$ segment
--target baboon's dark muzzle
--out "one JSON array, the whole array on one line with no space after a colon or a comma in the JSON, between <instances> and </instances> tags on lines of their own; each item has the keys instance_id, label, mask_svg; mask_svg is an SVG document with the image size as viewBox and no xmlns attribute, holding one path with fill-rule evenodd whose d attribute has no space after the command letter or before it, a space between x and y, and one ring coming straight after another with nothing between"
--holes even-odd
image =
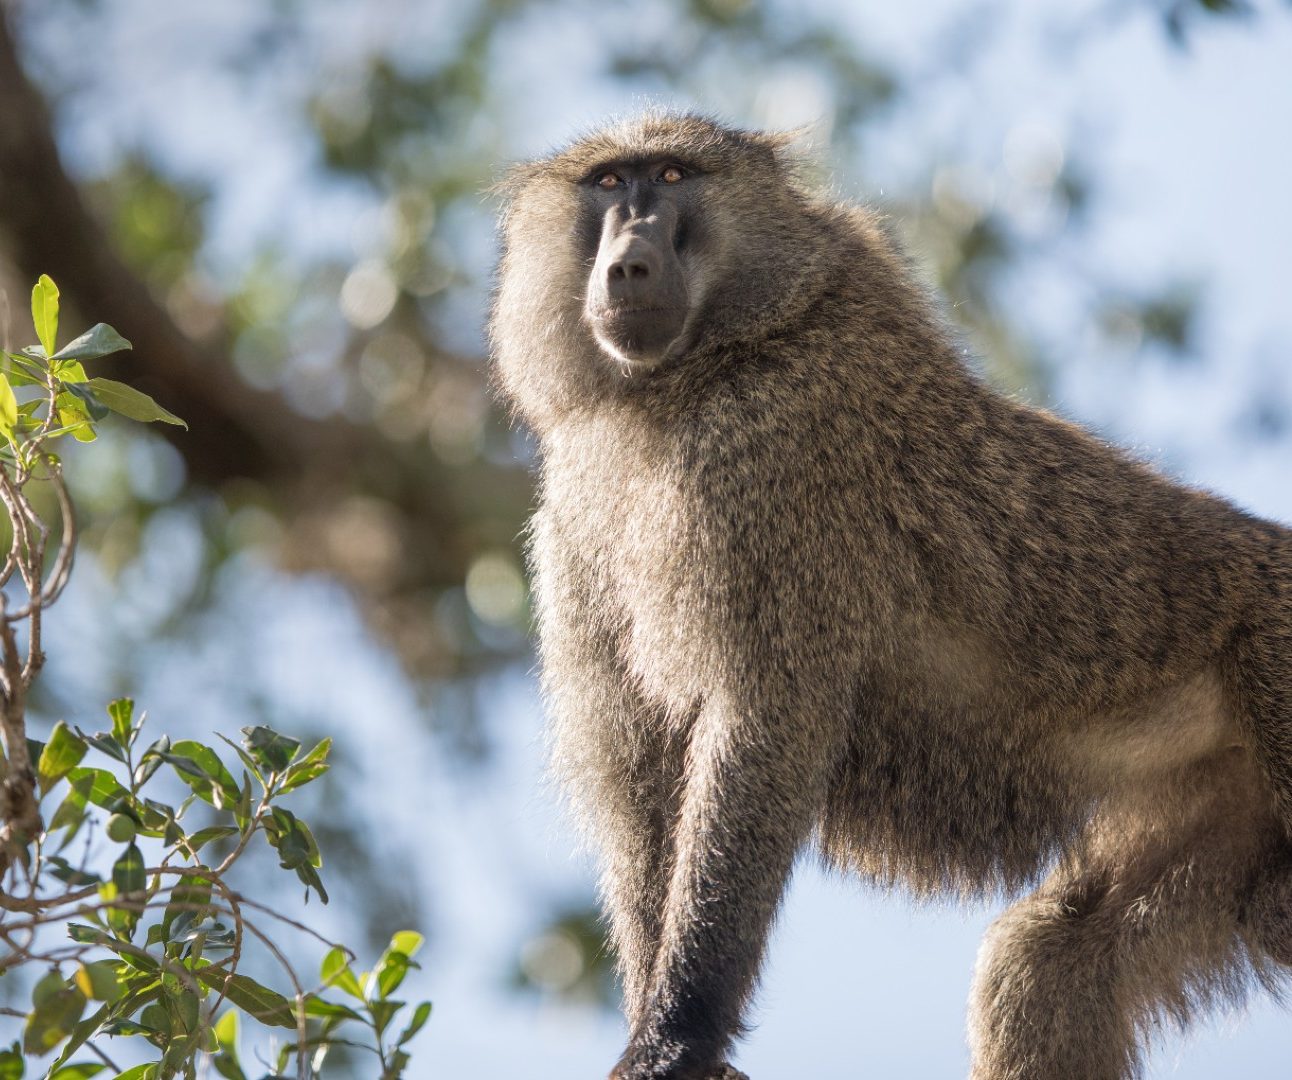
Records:
<instances>
[{"instance_id":1,"label":"baboon's dark muzzle","mask_svg":"<svg viewBox=\"0 0 1292 1080\"><path fill-rule=\"evenodd\" d=\"M670 204L660 203L647 216L634 215L622 205L613 208L606 214L596 260L589 283L586 310L601 343L624 359L635 361L658 361L680 333L686 317L688 295L683 268L676 254L677 212Z\"/></svg>"}]
</instances>

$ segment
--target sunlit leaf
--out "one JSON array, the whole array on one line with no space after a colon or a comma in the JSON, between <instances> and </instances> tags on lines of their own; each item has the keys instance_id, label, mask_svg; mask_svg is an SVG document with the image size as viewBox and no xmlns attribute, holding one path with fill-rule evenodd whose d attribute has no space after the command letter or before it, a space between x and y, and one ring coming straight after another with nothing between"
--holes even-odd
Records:
<instances>
[{"instance_id":1,"label":"sunlit leaf","mask_svg":"<svg viewBox=\"0 0 1292 1080\"><path fill-rule=\"evenodd\" d=\"M103 769L80 767L74 767L68 771L67 778L73 789L86 800L106 809L116 809L116 804L123 801L129 802L129 793L109 771Z\"/></svg>"},{"instance_id":2,"label":"sunlit leaf","mask_svg":"<svg viewBox=\"0 0 1292 1080\"><path fill-rule=\"evenodd\" d=\"M386 952L373 972L379 997L384 999L401 985L412 964L406 954L395 952Z\"/></svg>"},{"instance_id":3,"label":"sunlit leaf","mask_svg":"<svg viewBox=\"0 0 1292 1080\"><path fill-rule=\"evenodd\" d=\"M307 784L327 771L330 767L325 759L330 751L332 743L331 738L324 738L306 756L289 767L280 790L285 793Z\"/></svg>"},{"instance_id":4,"label":"sunlit leaf","mask_svg":"<svg viewBox=\"0 0 1292 1080\"><path fill-rule=\"evenodd\" d=\"M106 1068L104 1064L96 1062L82 1062L66 1066L51 1074L48 1080L84 1080L96 1076Z\"/></svg>"},{"instance_id":5,"label":"sunlit leaf","mask_svg":"<svg viewBox=\"0 0 1292 1080\"><path fill-rule=\"evenodd\" d=\"M141 786L153 775L163 762L162 754L170 750L171 744L168 736L163 735L150 746L143 754L135 770L134 776L135 784Z\"/></svg>"},{"instance_id":6,"label":"sunlit leaf","mask_svg":"<svg viewBox=\"0 0 1292 1080\"><path fill-rule=\"evenodd\" d=\"M405 930L397 932L392 936L389 948L391 952L400 952L411 958L420 949L424 942L424 935L418 932Z\"/></svg>"},{"instance_id":7,"label":"sunlit leaf","mask_svg":"<svg viewBox=\"0 0 1292 1080\"><path fill-rule=\"evenodd\" d=\"M133 721L134 700L130 698L121 698L113 701L106 707L112 723L112 735L123 748L128 746L131 740L130 734Z\"/></svg>"},{"instance_id":8,"label":"sunlit leaf","mask_svg":"<svg viewBox=\"0 0 1292 1080\"><path fill-rule=\"evenodd\" d=\"M320 968L320 978L325 986L334 986L362 1001L364 996L358 981L350 967L344 950L335 946L325 955Z\"/></svg>"},{"instance_id":9,"label":"sunlit leaf","mask_svg":"<svg viewBox=\"0 0 1292 1080\"><path fill-rule=\"evenodd\" d=\"M116 960L106 960L79 964L74 977L77 986L87 998L111 1003L120 999L125 994L125 987L121 980L121 970Z\"/></svg>"},{"instance_id":10,"label":"sunlit leaf","mask_svg":"<svg viewBox=\"0 0 1292 1080\"><path fill-rule=\"evenodd\" d=\"M158 1068L156 1064L142 1064L130 1068L117 1075L113 1080L155 1080Z\"/></svg>"},{"instance_id":11,"label":"sunlit leaf","mask_svg":"<svg viewBox=\"0 0 1292 1080\"><path fill-rule=\"evenodd\" d=\"M18 420L18 405L17 400L9 380L4 373L0 372L0 431L11 443L15 443L15 430Z\"/></svg>"},{"instance_id":12,"label":"sunlit leaf","mask_svg":"<svg viewBox=\"0 0 1292 1080\"><path fill-rule=\"evenodd\" d=\"M142 422L159 421L187 428L187 423L162 407L149 396L123 383L103 378L92 378L88 383L98 398L107 408L127 418Z\"/></svg>"},{"instance_id":13,"label":"sunlit leaf","mask_svg":"<svg viewBox=\"0 0 1292 1080\"><path fill-rule=\"evenodd\" d=\"M236 1051L239 1029L239 1022L237 1010L230 1009L214 1024L212 1030L220 1048L231 1054L236 1058Z\"/></svg>"},{"instance_id":14,"label":"sunlit leaf","mask_svg":"<svg viewBox=\"0 0 1292 1080\"><path fill-rule=\"evenodd\" d=\"M200 981L218 992L223 991L230 1002L257 1020L267 1025L295 1029L297 1025L294 1010L286 997L241 974L229 975L219 969L199 968L194 973Z\"/></svg>"},{"instance_id":15,"label":"sunlit leaf","mask_svg":"<svg viewBox=\"0 0 1292 1080\"><path fill-rule=\"evenodd\" d=\"M59 317L59 290L50 277L42 273L32 291L31 312L36 332L47 357L54 353Z\"/></svg>"},{"instance_id":16,"label":"sunlit leaf","mask_svg":"<svg viewBox=\"0 0 1292 1080\"><path fill-rule=\"evenodd\" d=\"M226 837L238 834L239 830L231 826L213 826L198 831L187 837L186 846L195 853L208 843Z\"/></svg>"},{"instance_id":17,"label":"sunlit leaf","mask_svg":"<svg viewBox=\"0 0 1292 1080\"><path fill-rule=\"evenodd\" d=\"M37 769L42 792L46 791L80 761L87 751L87 743L70 729L61 719L56 724L39 758Z\"/></svg>"},{"instance_id":18,"label":"sunlit leaf","mask_svg":"<svg viewBox=\"0 0 1292 1080\"><path fill-rule=\"evenodd\" d=\"M90 392L77 385L87 382L88 378L81 363L72 359L62 361L51 361L51 372L62 383L90 406L91 413L97 419L108 414L106 408L100 405Z\"/></svg>"}]
</instances>

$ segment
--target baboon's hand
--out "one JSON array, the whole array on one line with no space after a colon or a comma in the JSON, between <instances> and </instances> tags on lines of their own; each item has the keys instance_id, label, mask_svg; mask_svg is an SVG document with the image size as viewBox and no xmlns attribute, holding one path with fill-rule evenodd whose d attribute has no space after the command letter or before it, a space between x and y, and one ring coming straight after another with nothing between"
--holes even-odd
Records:
<instances>
[{"instance_id":1,"label":"baboon's hand","mask_svg":"<svg viewBox=\"0 0 1292 1080\"><path fill-rule=\"evenodd\" d=\"M710 1073L706 1080L750 1080L746 1075L728 1064L723 1064L717 1071Z\"/></svg>"}]
</instances>

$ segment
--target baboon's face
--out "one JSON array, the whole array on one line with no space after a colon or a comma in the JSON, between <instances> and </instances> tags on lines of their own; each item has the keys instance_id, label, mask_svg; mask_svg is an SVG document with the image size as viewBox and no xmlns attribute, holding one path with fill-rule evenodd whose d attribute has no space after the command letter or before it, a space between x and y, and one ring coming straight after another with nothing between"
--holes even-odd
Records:
<instances>
[{"instance_id":1,"label":"baboon's face","mask_svg":"<svg viewBox=\"0 0 1292 1080\"><path fill-rule=\"evenodd\" d=\"M702 254L699 205L705 178L698 169L679 160L666 157L635 161L608 161L597 165L578 182L579 208L577 238L585 264L591 266L584 297L583 318L602 351L629 369L649 370L683 350L688 317L700 298L698 264Z\"/></svg>"}]
</instances>

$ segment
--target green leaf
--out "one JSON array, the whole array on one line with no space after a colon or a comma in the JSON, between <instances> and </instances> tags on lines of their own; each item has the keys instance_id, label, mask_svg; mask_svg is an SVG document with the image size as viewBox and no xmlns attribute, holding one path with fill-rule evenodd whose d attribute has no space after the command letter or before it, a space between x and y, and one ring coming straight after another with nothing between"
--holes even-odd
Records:
<instances>
[{"instance_id":1,"label":"green leaf","mask_svg":"<svg viewBox=\"0 0 1292 1080\"><path fill-rule=\"evenodd\" d=\"M15 1042L14 1049L0 1050L0 1080L22 1080L25 1070L21 1055Z\"/></svg>"},{"instance_id":2,"label":"green leaf","mask_svg":"<svg viewBox=\"0 0 1292 1080\"><path fill-rule=\"evenodd\" d=\"M87 751L87 743L70 729L61 719L56 724L40 756L37 768L42 793L46 791L72 768L77 765Z\"/></svg>"},{"instance_id":3,"label":"green leaf","mask_svg":"<svg viewBox=\"0 0 1292 1080\"><path fill-rule=\"evenodd\" d=\"M369 1011L372 1017L373 1026L379 1037L399 1010L404 1006L405 1002L387 999L370 1002Z\"/></svg>"},{"instance_id":4,"label":"green leaf","mask_svg":"<svg viewBox=\"0 0 1292 1080\"><path fill-rule=\"evenodd\" d=\"M239 785L213 749L193 740L181 740L173 745L170 752L162 754L163 758L170 763L198 797L220 809L229 809L236 805L240 795Z\"/></svg>"},{"instance_id":5,"label":"green leaf","mask_svg":"<svg viewBox=\"0 0 1292 1080\"><path fill-rule=\"evenodd\" d=\"M125 384L104 378L92 378L88 383L98 398L107 408L127 418L142 422L159 421L187 428L185 422L159 405L149 396Z\"/></svg>"},{"instance_id":6,"label":"green leaf","mask_svg":"<svg viewBox=\"0 0 1292 1080\"><path fill-rule=\"evenodd\" d=\"M258 780L263 788L267 787L264 779L257 764L244 749L222 734L217 733L217 737L233 748L245 766ZM249 791L249 783L247 786Z\"/></svg>"},{"instance_id":7,"label":"green leaf","mask_svg":"<svg viewBox=\"0 0 1292 1080\"><path fill-rule=\"evenodd\" d=\"M315 868L321 865L321 857L316 843L308 827L290 812L280 807L274 807L270 815L264 822L264 831L268 843L279 852L281 867L295 871L298 877L307 887L315 890L324 904L328 903L328 895Z\"/></svg>"},{"instance_id":8,"label":"green leaf","mask_svg":"<svg viewBox=\"0 0 1292 1080\"><path fill-rule=\"evenodd\" d=\"M385 950L375 966L372 975L379 998L387 998L403 981L409 970L418 966L411 961L411 956L420 948L424 941L423 935L413 931L400 931L393 936L389 947Z\"/></svg>"},{"instance_id":9,"label":"green leaf","mask_svg":"<svg viewBox=\"0 0 1292 1080\"><path fill-rule=\"evenodd\" d=\"M409 969L414 966L405 954L396 952L385 953L374 971L374 975L379 997L385 999L402 983Z\"/></svg>"},{"instance_id":10,"label":"green leaf","mask_svg":"<svg viewBox=\"0 0 1292 1080\"><path fill-rule=\"evenodd\" d=\"M187 877L173 887L161 924L162 933L165 940L173 940L189 926L208 916L211 891L210 881L200 877Z\"/></svg>"},{"instance_id":11,"label":"green leaf","mask_svg":"<svg viewBox=\"0 0 1292 1080\"><path fill-rule=\"evenodd\" d=\"M0 372L0 430L11 443L15 443L15 428L18 421L18 405L16 397L8 378L4 373Z\"/></svg>"},{"instance_id":12,"label":"green leaf","mask_svg":"<svg viewBox=\"0 0 1292 1080\"><path fill-rule=\"evenodd\" d=\"M265 726L255 726L242 728L244 736L243 744L251 755L262 768L272 772L283 772L291 763L300 748L299 741L282 735Z\"/></svg>"},{"instance_id":13,"label":"green leaf","mask_svg":"<svg viewBox=\"0 0 1292 1080\"><path fill-rule=\"evenodd\" d=\"M97 874L71 865L66 859L56 855L46 855L46 862L50 864L49 873L66 884L74 888L86 885L97 884L102 880ZM57 826L51 824L51 829Z\"/></svg>"},{"instance_id":14,"label":"green leaf","mask_svg":"<svg viewBox=\"0 0 1292 1080\"><path fill-rule=\"evenodd\" d=\"M48 832L53 832L60 829L67 829L60 846L60 850L68 845L78 832L86 819L86 800L83 794L72 789L59 805L48 825Z\"/></svg>"},{"instance_id":15,"label":"green leaf","mask_svg":"<svg viewBox=\"0 0 1292 1080\"><path fill-rule=\"evenodd\" d=\"M212 1065L216 1072L227 1080L248 1080L239 1063L222 1053L212 1058Z\"/></svg>"},{"instance_id":16,"label":"green leaf","mask_svg":"<svg viewBox=\"0 0 1292 1080\"><path fill-rule=\"evenodd\" d=\"M48 1080L86 1080L97 1075L108 1066L97 1062L81 1062L66 1066L51 1074Z\"/></svg>"},{"instance_id":17,"label":"green leaf","mask_svg":"<svg viewBox=\"0 0 1292 1080\"><path fill-rule=\"evenodd\" d=\"M295 1013L288 999L277 992L263 986L247 976L239 974L228 975L220 969L200 968L193 972L199 980L218 992L223 991L230 1002L263 1024L293 1029L297 1027Z\"/></svg>"},{"instance_id":18,"label":"green leaf","mask_svg":"<svg viewBox=\"0 0 1292 1080\"><path fill-rule=\"evenodd\" d=\"M79 923L67 923L68 936L74 941L84 944L95 944L109 946L113 943L109 935L99 928Z\"/></svg>"},{"instance_id":19,"label":"green leaf","mask_svg":"<svg viewBox=\"0 0 1292 1080\"><path fill-rule=\"evenodd\" d=\"M44 1003L66 987L66 982L57 968L52 968L36 982L32 990L31 999L34 1006L39 1007Z\"/></svg>"},{"instance_id":20,"label":"green leaf","mask_svg":"<svg viewBox=\"0 0 1292 1080\"><path fill-rule=\"evenodd\" d=\"M157 1066L153 1064L141 1064L128 1069L118 1075L111 1080L155 1080L157 1073Z\"/></svg>"},{"instance_id":21,"label":"green leaf","mask_svg":"<svg viewBox=\"0 0 1292 1080\"><path fill-rule=\"evenodd\" d=\"M113 774L103 769L80 767L74 767L68 771L67 778L74 791L85 800L103 808L115 810L120 802L129 802L129 793L116 779Z\"/></svg>"},{"instance_id":22,"label":"green leaf","mask_svg":"<svg viewBox=\"0 0 1292 1080\"><path fill-rule=\"evenodd\" d=\"M307 1016L337 1021L349 1019L367 1023L364 1017L357 1011L347 1006L320 998L314 995L308 995L305 1000L305 1011Z\"/></svg>"},{"instance_id":23,"label":"green leaf","mask_svg":"<svg viewBox=\"0 0 1292 1080\"><path fill-rule=\"evenodd\" d=\"M75 385L87 383L88 378L82 365L76 360L51 361L51 373L64 384L66 389L73 391L89 405L91 413L96 419L106 416L108 410L99 404L92 394L82 386Z\"/></svg>"},{"instance_id":24,"label":"green leaf","mask_svg":"<svg viewBox=\"0 0 1292 1080\"><path fill-rule=\"evenodd\" d=\"M325 759L330 751L332 743L331 738L323 738L305 757L291 765L287 772L280 790L285 793L307 784L327 771L330 767Z\"/></svg>"},{"instance_id":25,"label":"green leaf","mask_svg":"<svg viewBox=\"0 0 1292 1080\"><path fill-rule=\"evenodd\" d=\"M31 374L24 368L20 368L15 365L4 373L12 386L45 386L44 380ZM43 398L18 405L19 415L31 415L33 411L45 403ZM23 359L12 354L4 354L17 361Z\"/></svg>"},{"instance_id":26,"label":"green leaf","mask_svg":"<svg viewBox=\"0 0 1292 1080\"><path fill-rule=\"evenodd\" d=\"M320 977L325 987L335 986L358 1000L363 1000L364 996L359 983L350 967L344 950L339 947L334 947L325 955L320 968Z\"/></svg>"},{"instance_id":27,"label":"green leaf","mask_svg":"<svg viewBox=\"0 0 1292 1080\"><path fill-rule=\"evenodd\" d=\"M82 962L78 967L73 979L77 986L87 998L111 1003L120 999L125 993L125 987L120 980L121 970L117 960L104 960L87 964Z\"/></svg>"},{"instance_id":28,"label":"green leaf","mask_svg":"<svg viewBox=\"0 0 1292 1080\"><path fill-rule=\"evenodd\" d=\"M145 864L140 850L137 844L131 843L115 863L112 870L112 881L121 895L126 896L143 891L146 885Z\"/></svg>"},{"instance_id":29,"label":"green leaf","mask_svg":"<svg viewBox=\"0 0 1292 1080\"><path fill-rule=\"evenodd\" d=\"M57 992L45 998L28 1015L23 1040L23 1048L26 1053L39 1056L51 1050L70 1035L80 1019L86 1004L86 997L76 987L65 987Z\"/></svg>"},{"instance_id":30,"label":"green leaf","mask_svg":"<svg viewBox=\"0 0 1292 1080\"><path fill-rule=\"evenodd\" d=\"M111 1006L106 1004L97 1011L79 1022L73 1029L68 1041L50 1067L50 1072L55 1074L82 1045L99 1030L100 1026L108 1015Z\"/></svg>"},{"instance_id":31,"label":"green leaf","mask_svg":"<svg viewBox=\"0 0 1292 1080\"><path fill-rule=\"evenodd\" d=\"M402 1046L412 1039L424 1025L432 1013L432 1002L424 1001L416 1007L412 1019L398 1038L395 1045Z\"/></svg>"},{"instance_id":32,"label":"green leaf","mask_svg":"<svg viewBox=\"0 0 1292 1080\"><path fill-rule=\"evenodd\" d=\"M110 325L99 322L50 357L52 361L72 359L83 361L97 359L132 348L131 343L123 337Z\"/></svg>"},{"instance_id":33,"label":"green leaf","mask_svg":"<svg viewBox=\"0 0 1292 1080\"><path fill-rule=\"evenodd\" d=\"M195 853L208 843L218 839L237 834L240 830L231 826L212 826L198 831L187 837L187 847Z\"/></svg>"},{"instance_id":34,"label":"green leaf","mask_svg":"<svg viewBox=\"0 0 1292 1080\"><path fill-rule=\"evenodd\" d=\"M424 942L424 935L418 932L406 930L397 932L393 935L389 947L389 951L401 953L410 958L420 949Z\"/></svg>"},{"instance_id":35,"label":"green leaf","mask_svg":"<svg viewBox=\"0 0 1292 1080\"><path fill-rule=\"evenodd\" d=\"M42 273L32 292L31 309L33 321L40 342L47 356L54 354L57 333L59 314L59 290L50 277Z\"/></svg>"},{"instance_id":36,"label":"green leaf","mask_svg":"<svg viewBox=\"0 0 1292 1080\"><path fill-rule=\"evenodd\" d=\"M132 698L121 698L113 701L106 707L112 723L112 733L114 738L121 747L125 748L130 745L134 703Z\"/></svg>"},{"instance_id":37,"label":"green leaf","mask_svg":"<svg viewBox=\"0 0 1292 1080\"><path fill-rule=\"evenodd\" d=\"M126 756L122 747L118 746L113 736L107 733L88 734L77 727L76 733L88 743L101 752L122 764L126 763Z\"/></svg>"},{"instance_id":38,"label":"green leaf","mask_svg":"<svg viewBox=\"0 0 1292 1080\"><path fill-rule=\"evenodd\" d=\"M236 1051L239 1029L239 1022L237 1010L229 1009L213 1026L212 1031L220 1048L236 1059Z\"/></svg>"},{"instance_id":39,"label":"green leaf","mask_svg":"<svg viewBox=\"0 0 1292 1080\"><path fill-rule=\"evenodd\" d=\"M150 779L163 762L162 754L169 751L171 747L169 736L163 735L144 751L139 763L135 768L134 779L136 786L140 787Z\"/></svg>"}]
</instances>

